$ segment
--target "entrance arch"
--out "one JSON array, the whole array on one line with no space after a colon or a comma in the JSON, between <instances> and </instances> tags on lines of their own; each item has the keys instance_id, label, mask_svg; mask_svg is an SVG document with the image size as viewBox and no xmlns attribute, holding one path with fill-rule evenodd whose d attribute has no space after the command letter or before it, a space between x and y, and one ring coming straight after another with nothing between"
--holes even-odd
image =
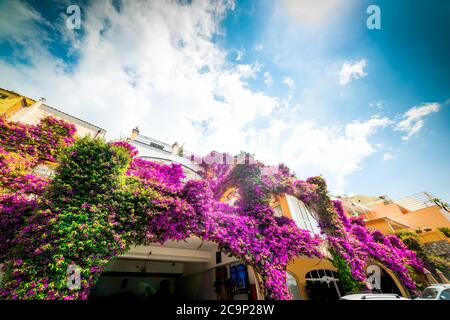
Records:
<instances>
[{"instance_id":1,"label":"entrance arch","mask_svg":"<svg viewBox=\"0 0 450 320\"><path fill-rule=\"evenodd\" d=\"M251 300L264 298L254 290L258 287L258 282L255 272L247 265L237 258L226 255L218 250L218 246L215 242L203 241L197 237L193 236L183 241L167 241L163 244L152 243L148 245L132 246L129 251L110 262L102 273L97 283L90 293L90 299L97 300L140 300L144 301L161 300ZM238 278L235 271L239 271Z\"/></svg>"},{"instance_id":2,"label":"entrance arch","mask_svg":"<svg viewBox=\"0 0 450 320\"><path fill-rule=\"evenodd\" d=\"M336 272L331 270L323 269L315 269L317 270L312 270L306 273L305 277L306 283L306 290L310 299L312 300L331 301L338 300L343 294L343 289L340 284Z\"/></svg>"},{"instance_id":3,"label":"entrance arch","mask_svg":"<svg viewBox=\"0 0 450 320\"><path fill-rule=\"evenodd\" d=\"M380 273L380 289L376 289L372 290L373 292L386 293L394 293L400 295L404 297L409 298L410 296L408 292L401 283L396 275L390 270L381 264L373 261L369 265L373 265L379 267L381 272Z\"/></svg>"}]
</instances>

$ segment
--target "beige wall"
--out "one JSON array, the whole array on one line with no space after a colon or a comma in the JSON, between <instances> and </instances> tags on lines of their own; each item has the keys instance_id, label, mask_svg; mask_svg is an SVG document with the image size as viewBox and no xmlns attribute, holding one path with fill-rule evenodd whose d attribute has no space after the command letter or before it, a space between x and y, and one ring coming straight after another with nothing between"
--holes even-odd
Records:
<instances>
[{"instance_id":1,"label":"beige wall","mask_svg":"<svg viewBox=\"0 0 450 320\"><path fill-rule=\"evenodd\" d=\"M365 216L368 221L366 221L366 226L372 228L379 230L384 233L388 233L394 231L390 226L388 221L379 219L378 218L388 217L413 229L422 228L429 228L450 227L450 222L441 211L441 209L437 206L428 207L412 212L402 212L396 204L391 203L387 205L382 204L378 204L371 206L372 212L366 214Z\"/></svg>"},{"instance_id":2,"label":"beige wall","mask_svg":"<svg viewBox=\"0 0 450 320\"><path fill-rule=\"evenodd\" d=\"M60 111L47 106L39 102L31 106L27 107L21 109L11 116L11 120L33 125L39 123L40 119L50 116L66 121L75 125L77 131L77 135L81 137L88 135L92 137L101 137L103 138L106 132L103 130L93 125L91 125L83 121L64 113ZM100 134L98 130L102 130Z\"/></svg>"},{"instance_id":3,"label":"beige wall","mask_svg":"<svg viewBox=\"0 0 450 320\"><path fill-rule=\"evenodd\" d=\"M322 260L315 258L298 257L294 261L287 266L287 271L294 275L297 281L297 284L299 288L302 299L309 299L306 290L306 274L310 271L318 269L324 269L329 270L336 271L336 269L329 260L323 259Z\"/></svg>"},{"instance_id":4,"label":"beige wall","mask_svg":"<svg viewBox=\"0 0 450 320\"><path fill-rule=\"evenodd\" d=\"M433 206L422 209L399 216L394 219L405 224L413 228L431 228L446 227L450 227L450 221L443 215L438 206Z\"/></svg>"},{"instance_id":5,"label":"beige wall","mask_svg":"<svg viewBox=\"0 0 450 320\"><path fill-rule=\"evenodd\" d=\"M367 213L366 215L368 219L373 219L385 217L394 218L392 219L398 220L397 217L403 215L403 213L397 205L392 203L386 205L386 204L382 203L378 203L370 206L371 212Z\"/></svg>"},{"instance_id":6,"label":"beige wall","mask_svg":"<svg viewBox=\"0 0 450 320\"><path fill-rule=\"evenodd\" d=\"M365 223L367 228L375 229L380 231L383 233L390 233L394 231L391 227L388 221L384 220L371 220L373 221L368 221Z\"/></svg>"},{"instance_id":7,"label":"beige wall","mask_svg":"<svg viewBox=\"0 0 450 320\"><path fill-rule=\"evenodd\" d=\"M447 238L443 233L438 230L434 229L436 230L426 231L421 231L423 232L417 234L419 238L420 243L424 244L427 243L441 241L449 241L450 243L450 238Z\"/></svg>"}]
</instances>

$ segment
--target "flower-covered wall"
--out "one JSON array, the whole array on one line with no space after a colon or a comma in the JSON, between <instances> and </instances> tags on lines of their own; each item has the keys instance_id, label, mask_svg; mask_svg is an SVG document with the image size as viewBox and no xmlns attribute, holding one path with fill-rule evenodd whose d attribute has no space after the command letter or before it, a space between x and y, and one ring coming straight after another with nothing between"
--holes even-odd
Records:
<instances>
[{"instance_id":1,"label":"flower-covered wall","mask_svg":"<svg viewBox=\"0 0 450 320\"><path fill-rule=\"evenodd\" d=\"M398 238L367 230L360 220L346 217L339 202L332 202L328 197L325 181L318 176L305 181L297 180L285 165L280 165L274 173L265 174L267 167L262 163L212 163L205 160L202 165L202 179L185 181L181 166L177 164L163 165L138 158L136 150L125 142L108 143L90 138L74 139L75 130L72 125L47 117L39 125L31 126L0 120L0 223L1 235L0 258L5 261L5 275L0 293L1 297L8 299L88 299L89 292L110 260L126 252L130 245L185 239L192 235L216 243L220 250L236 257L254 268L261 278L266 299L290 299L286 281L286 266L298 255L322 257L319 248L323 238L310 235L308 231L299 229L290 218L275 217L270 201L283 193L294 195L316 210L341 279L349 290L363 285L365 278L365 267L370 258L378 261L394 272L408 289L415 291L414 272L422 272L422 265L413 252L407 249ZM59 165L52 179L43 179L30 174L30 169L42 160L57 161ZM72 264L81 267L81 289L68 289L66 271ZM237 188L240 197L231 205L219 201L229 187Z\"/></svg>"}]
</instances>

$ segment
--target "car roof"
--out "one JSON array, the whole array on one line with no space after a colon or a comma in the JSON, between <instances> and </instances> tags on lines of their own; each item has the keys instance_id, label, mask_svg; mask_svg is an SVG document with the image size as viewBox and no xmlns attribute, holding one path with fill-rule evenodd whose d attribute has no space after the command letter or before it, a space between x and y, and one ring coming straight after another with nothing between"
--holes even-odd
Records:
<instances>
[{"instance_id":1,"label":"car roof","mask_svg":"<svg viewBox=\"0 0 450 320\"><path fill-rule=\"evenodd\" d=\"M436 284L434 285L429 286L426 288L450 288L450 284Z\"/></svg>"},{"instance_id":2,"label":"car roof","mask_svg":"<svg viewBox=\"0 0 450 320\"><path fill-rule=\"evenodd\" d=\"M350 294L342 297L341 299L347 299L351 300L356 299L366 300L373 299L384 299L388 298L397 299L404 299L404 298L397 294L391 293L361 293L357 294Z\"/></svg>"}]
</instances>

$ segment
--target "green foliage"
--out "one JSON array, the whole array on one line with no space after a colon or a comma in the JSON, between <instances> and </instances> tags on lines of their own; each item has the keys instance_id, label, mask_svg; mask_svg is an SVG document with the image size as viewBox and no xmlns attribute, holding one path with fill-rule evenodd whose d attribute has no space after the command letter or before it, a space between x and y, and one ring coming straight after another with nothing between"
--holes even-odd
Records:
<instances>
[{"instance_id":1,"label":"green foliage","mask_svg":"<svg viewBox=\"0 0 450 320\"><path fill-rule=\"evenodd\" d=\"M442 232L446 237L450 238L450 228L446 227L442 227L437 229Z\"/></svg>"},{"instance_id":2,"label":"green foliage","mask_svg":"<svg viewBox=\"0 0 450 320\"><path fill-rule=\"evenodd\" d=\"M331 250L331 251L333 257L331 261L333 265L337 270L337 275L340 284L341 284L345 294L349 294L353 292L359 292L365 288L365 285L353 277L351 270L348 264L345 259L340 256L335 250Z\"/></svg>"},{"instance_id":3,"label":"green foliage","mask_svg":"<svg viewBox=\"0 0 450 320\"><path fill-rule=\"evenodd\" d=\"M432 273L434 277L438 277L436 270L440 270L442 272L447 276L450 275L450 263L445 259L429 253L423 247L419 240L419 237L416 232L410 231L401 231L396 233L396 234L402 241L410 250L414 251L424 264L426 269ZM420 286L422 284L415 283Z\"/></svg>"},{"instance_id":4,"label":"green foliage","mask_svg":"<svg viewBox=\"0 0 450 320\"><path fill-rule=\"evenodd\" d=\"M6 279L22 274L20 281L13 280L8 282L9 289L13 289L18 298L39 298L42 292L43 297L51 299L58 298L85 298L87 291L97 279L101 271L111 258L124 252L126 244L114 219L116 212L112 205L120 201L121 192L114 192L121 184L123 174L131 158L125 150L110 145L101 140L86 137L77 141L70 147L64 151L60 158L60 164L50 187L42 200L37 211L28 219L15 240L17 244L9 252L14 268L8 269ZM73 263L81 267L82 291L72 293L67 287L66 269Z\"/></svg>"},{"instance_id":5,"label":"green foliage","mask_svg":"<svg viewBox=\"0 0 450 320\"><path fill-rule=\"evenodd\" d=\"M69 147L60 157L61 164L58 168L50 190L55 201L70 202L84 201L86 197L90 198L99 196L105 193L109 193L109 190L119 187L122 181L121 179L130 161L130 157L123 148L116 147L108 145L100 139L93 139L89 137L84 137L76 142L73 146ZM98 197L97 202L103 200Z\"/></svg>"},{"instance_id":6,"label":"green foliage","mask_svg":"<svg viewBox=\"0 0 450 320\"><path fill-rule=\"evenodd\" d=\"M442 200L438 198L433 198L432 201L437 205L448 212L450 212L450 205Z\"/></svg>"}]
</instances>

